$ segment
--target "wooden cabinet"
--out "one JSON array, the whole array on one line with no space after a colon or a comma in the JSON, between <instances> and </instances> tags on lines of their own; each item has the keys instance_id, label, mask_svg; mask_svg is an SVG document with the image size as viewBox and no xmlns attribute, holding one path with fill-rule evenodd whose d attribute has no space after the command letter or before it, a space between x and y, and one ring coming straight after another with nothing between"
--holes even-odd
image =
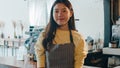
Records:
<instances>
[{"instance_id":1,"label":"wooden cabinet","mask_svg":"<svg viewBox=\"0 0 120 68\"><path fill-rule=\"evenodd\" d=\"M102 51L95 51L97 52L92 52L88 53L87 57L86 57L84 65L93 66L105 68L107 68L107 57L105 57L102 53Z\"/></svg>"},{"instance_id":2,"label":"wooden cabinet","mask_svg":"<svg viewBox=\"0 0 120 68\"><path fill-rule=\"evenodd\" d=\"M108 67L109 68L120 68L117 66L120 66L120 48L103 48L103 54L107 56L105 57L108 57L108 65L107 63Z\"/></svg>"},{"instance_id":3,"label":"wooden cabinet","mask_svg":"<svg viewBox=\"0 0 120 68\"><path fill-rule=\"evenodd\" d=\"M119 10L119 19L120 17L120 0L119 1L119 8L118 6Z\"/></svg>"},{"instance_id":4,"label":"wooden cabinet","mask_svg":"<svg viewBox=\"0 0 120 68\"><path fill-rule=\"evenodd\" d=\"M119 10L120 6L120 0L111 0L111 20L113 24L116 24L116 22L119 18L120 14L120 8Z\"/></svg>"}]
</instances>

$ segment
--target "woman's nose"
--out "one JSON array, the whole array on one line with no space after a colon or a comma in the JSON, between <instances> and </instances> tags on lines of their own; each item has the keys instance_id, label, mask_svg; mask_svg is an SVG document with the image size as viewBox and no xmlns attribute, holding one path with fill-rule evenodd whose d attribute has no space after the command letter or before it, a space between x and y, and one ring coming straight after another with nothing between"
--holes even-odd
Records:
<instances>
[{"instance_id":1,"label":"woman's nose","mask_svg":"<svg viewBox=\"0 0 120 68\"><path fill-rule=\"evenodd\" d=\"M60 11L58 14L58 16L62 16L64 14Z\"/></svg>"}]
</instances>

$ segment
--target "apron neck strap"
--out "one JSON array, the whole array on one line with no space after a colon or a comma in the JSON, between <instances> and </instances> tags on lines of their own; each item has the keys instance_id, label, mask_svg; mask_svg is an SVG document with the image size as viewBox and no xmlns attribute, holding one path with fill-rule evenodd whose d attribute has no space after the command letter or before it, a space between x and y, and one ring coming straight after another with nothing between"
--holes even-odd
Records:
<instances>
[{"instance_id":1,"label":"apron neck strap","mask_svg":"<svg viewBox=\"0 0 120 68\"><path fill-rule=\"evenodd\" d=\"M73 31L69 30L70 34L70 42L73 43L73 39L72 32Z\"/></svg>"}]
</instances>

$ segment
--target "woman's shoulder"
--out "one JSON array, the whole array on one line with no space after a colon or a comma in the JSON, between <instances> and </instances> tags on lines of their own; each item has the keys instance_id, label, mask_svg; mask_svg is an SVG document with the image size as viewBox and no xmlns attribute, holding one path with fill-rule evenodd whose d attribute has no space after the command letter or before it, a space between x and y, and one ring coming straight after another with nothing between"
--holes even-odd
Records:
<instances>
[{"instance_id":1,"label":"woman's shoulder","mask_svg":"<svg viewBox=\"0 0 120 68\"><path fill-rule=\"evenodd\" d=\"M73 36L80 37L82 37L82 34L79 32L75 30L72 30L72 32Z\"/></svg>"},{"instance_id":2,"label":"woman's shoulder","mask_svg":"<svg viewBox=\"0 0 120 68\"><path fill-rule=\"evenodd\" d=\"M73 39L74 38L80 40L80 39L84 39L84 38L83 34L75 30L72 30Z\"/></svg>"},{"instance_id":3,"label":"woman's shoulder","mask_svg":"<svg viewBox=\"0 0 120 68\"><path fill-rule=\"evenodd\" d=\"M44 29L39 33L39 37L40 36L44 37L45 35L45 29Z\"/></svg>"},{"instance_id":4,"label":"woman's shoulder","mask_svg":"<svg viewBox=\"0 0 120 68\"><path fill-rule=\"evenodd\" d=\"M75 46L81 48L83 48L85 44L85 38L84 37L80 32L76 31L72 31L72 34Z\"/></svg>"}]
</instances>

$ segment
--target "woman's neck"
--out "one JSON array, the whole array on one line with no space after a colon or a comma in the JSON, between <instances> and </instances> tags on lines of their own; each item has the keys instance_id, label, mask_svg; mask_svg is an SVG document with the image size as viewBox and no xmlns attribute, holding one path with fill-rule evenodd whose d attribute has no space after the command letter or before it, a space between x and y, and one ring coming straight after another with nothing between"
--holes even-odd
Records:
<instances>
[{"instance_id":1,"label":"woman's neck","mask_svg":"<svg viewBox=\"0 0 120 68\"><path fill-rule=\"evenodd\" d=\"M69 29L68 25L62 25L58 27L58 29L63 30L69 30Z\"/></svg>"}]
</instances>

